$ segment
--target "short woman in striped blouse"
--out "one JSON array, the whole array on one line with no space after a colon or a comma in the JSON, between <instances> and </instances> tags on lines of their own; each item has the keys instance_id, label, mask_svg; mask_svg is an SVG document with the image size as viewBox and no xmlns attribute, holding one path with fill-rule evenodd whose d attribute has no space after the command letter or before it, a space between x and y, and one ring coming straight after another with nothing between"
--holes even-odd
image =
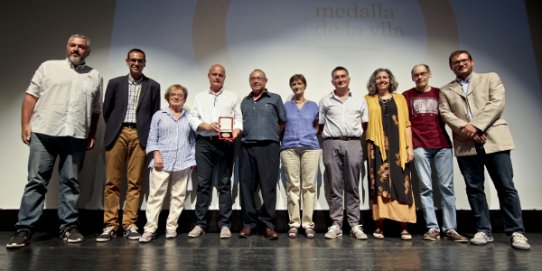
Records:
<instances>
[{"instance_id":1,"label":"short woman in striped blouse","mask_svg":"<svg viewBox=\"0 0 542 271\"><path fill-rule=\"evenodd\" d=\"M196 165L195 158L195 136L189 125L187 114L183 107L188 95L187 88L177 84L169 87L166 92L165 97L169 104L168 108L156 112L153 116L146 149L147 154L154 154L149 166L151 169L149 181L149 193L146 212L147 223L144 228L144 232L138 241L143 243L152 241L155 236L160 212L164 201L168 186L171 185L170 209L166 225L166 239L175 238L177 234L178 220L183 209L187 190L187 186L192 167Z\"/></svg>"}]
</instances>

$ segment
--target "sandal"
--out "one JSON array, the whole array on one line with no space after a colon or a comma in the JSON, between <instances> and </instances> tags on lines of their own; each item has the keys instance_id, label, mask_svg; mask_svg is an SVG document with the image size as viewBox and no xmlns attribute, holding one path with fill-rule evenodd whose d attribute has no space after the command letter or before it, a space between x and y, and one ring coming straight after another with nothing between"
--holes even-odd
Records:
<instances>
[{"instance_id":1,"label":"sandal","mask_svg":"<svg viewBox=\"0 0 542 271\"><path fill-rule=\"evenodd\" d=\"M298 231L298 229L294 227L293 227L289 229L288 233L288 237L292 238L296 238Z\"/></svg>"},{"instance_id":2,"label":"sandal","mask_svg":"<svg viewBox=\"0 0 542 271\"><path fill-rule=\"evenodd\" d=\"M412 236L405 228L401 233L401 239L404 240L412 240Z\"/></svg>"},{"instance_id":3,"label":"sandal","mask_svg":"<svg viewBox=\"0 0 542 271\"><path fill-rule=\"evenodd\" d=\"M306 230L305 228L305 233L307 238L312 239L315 237L315 232L313 228L307 228Z\"/></svg>"},{"instance_id":4,"label":"sandal","mask_svg":"<svg viewBox=\"0 0 542 271\"><path fill-rule=\"evenodd\" d=\"M384 237L383 230L381 228L377 228L373 233L373 237L376 239L384 239Z\"/></svg>"}]
</instances>

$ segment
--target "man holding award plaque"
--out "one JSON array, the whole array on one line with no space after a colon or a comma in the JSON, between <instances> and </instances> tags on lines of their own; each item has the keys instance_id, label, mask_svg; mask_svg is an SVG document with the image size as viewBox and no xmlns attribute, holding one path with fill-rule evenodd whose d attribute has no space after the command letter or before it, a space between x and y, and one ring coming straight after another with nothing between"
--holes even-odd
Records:
<instances>
[{"instance_id":1,"label":"man holding award plaque","mask_svg":"<svg viewBox=\"0 0 542 271\"><path fill-rule=\"evenodd\" d=\"M231 238L231 223L230 218L232 211L231 178L233 165L234 145L233 141L241 132L243 123L238 95L223 88L226 75L225 69L222 65L216 64L210 67L208 74L210 89L196 94L194 102L189 117L191 128L197 132L196 143L197 183L197 199L195 209L196 225L187 235L194 238L204 235L207 222L207 212L212 198L213 178L213 171L217 170L218 181L217 185L220 217L218 223L220 229L220 239Z\"/></svg>"}]
</instances>

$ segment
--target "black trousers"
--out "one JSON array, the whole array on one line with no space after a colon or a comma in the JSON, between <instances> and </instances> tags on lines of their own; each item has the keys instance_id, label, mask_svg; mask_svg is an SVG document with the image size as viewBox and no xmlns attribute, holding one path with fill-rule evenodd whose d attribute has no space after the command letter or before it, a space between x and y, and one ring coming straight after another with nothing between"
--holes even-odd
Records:
<instances>
[{"instance_id":1,"label":"black trousers","mask_svg":"<svg viewBox=\"0 0 542 271\"><path fill-rule=\"evenodd\" d=\"M258 219L266 227L274 229L276 222L276 188L279 176L280 146L278 142L265 141L256 143L241 143L239 162L240 168L240 190L243 226L253 229L256 228ZM259 185L263 199L263 203L259 211L256 205L256 193Z\"/></svg>"},{"instance_id":2,"label":"black trousers","mask_svg":"<svg viewBox=\"0 0 542 271\"><path fill-rule=\"evenodd\" d=\"M216 170L217 182L217 188L219 200L219 211L220 217L218 223L219 228L225 226L230 227L231 223L230 219L232 212L232 204L231 181L233 163L234 147L234 142L219 140L215 137L211 138L207 137L198 136L196 142L196 152L195 156L197 165L197 199L195 208L196 224L201 226L205 229L207 222L207 214L212 197L213 179L214 170Z\"/></svg>"}]
</instances>

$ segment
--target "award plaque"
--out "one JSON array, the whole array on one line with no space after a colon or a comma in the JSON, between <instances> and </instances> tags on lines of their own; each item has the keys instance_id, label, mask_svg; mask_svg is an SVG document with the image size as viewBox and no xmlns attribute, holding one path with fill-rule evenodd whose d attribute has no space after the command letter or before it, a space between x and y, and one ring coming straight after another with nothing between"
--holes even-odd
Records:
<instances>
[{"instance_id":1,"label":"award plaque","mask_svg":"<svg viewBox=\"0 0 542 271\"><path fill-rule=\"evenodd\" d=\"M222 140L233 140L233 117L219 117L219 120L218 120L220 127L219 139Z\"/></svg>"}]
</instances>

